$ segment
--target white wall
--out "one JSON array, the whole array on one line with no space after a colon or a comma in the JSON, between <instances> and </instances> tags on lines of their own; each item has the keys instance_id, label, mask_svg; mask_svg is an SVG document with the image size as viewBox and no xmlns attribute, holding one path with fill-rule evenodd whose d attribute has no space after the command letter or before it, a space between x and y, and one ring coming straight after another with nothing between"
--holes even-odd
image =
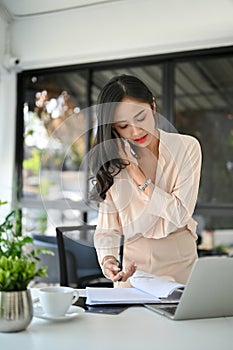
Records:
<instances>
[{"instance_id":1,"label":"white wall","mask_svg":"<svg viewBox=\"0 0 233 350\"><path fill-rule=\"evenodd\" d=\"M27 68L68 64L129 57L210 47L233 44L233 1L229 0L137 0L126 0L124 1L83 8L65 12L18 20L14 24L13 28L12 45L14 51L21 59L23 68Z\"/></svg>"},{"instance_id":2,"label":"white wall","mask_svg":"<svg viewBox=\"0 0 233 350\"><path fill-rule=\"evenodd\" d=\"M40 16L16 18L11 25L10 52L20 58L21 69L29 69L73 64L156 54L215 47L233 45L233 0L226 0L123 0L125 1L83 8L65 12ZM0 86L0 199L4 193L8 200L12 186L12 180L14 157L15 113L15 91L16 87L15 74L1 69ZM6 45L6 25L0 17L0 62L2 62L2 50Z\"/></svg>"},{"instance_id":3,"label":"white wall","mask_svg":"<svg viewBox=\"0 0 233 350\"><path fill-rule=\"evenodd\" d=\"M15 87L16 85L16 77L14 72L8 72L3 66L3 58L5 50L7 46L6 38L6 34L9 29L7 20L0 16L0 199L5 200L11 203L11 199L13 178L14 155L15 143L15 117L16 95ZM1 208L0 217L3 212L7 212L9 209L9 205Z\"/></svg>"}]
</instances>

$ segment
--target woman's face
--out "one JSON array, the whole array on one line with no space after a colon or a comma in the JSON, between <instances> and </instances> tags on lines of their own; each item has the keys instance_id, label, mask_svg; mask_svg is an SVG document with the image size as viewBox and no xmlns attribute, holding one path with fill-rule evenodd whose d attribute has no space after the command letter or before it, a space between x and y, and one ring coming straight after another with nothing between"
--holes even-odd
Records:
<instances>
[{"instance_id":1,"label":"woman's face","mask_svg":"<svg viewBox=\"0 0 233 350\"><path fill-rule=\"evenodd\" d=\"M152 141L155 130L155 122L153 114L151 107L148 103L142 102L132 98L126 97L116 107L113 120L113 124L114 128L120 136L140 147L146 147L150 145Z\"/></svg>"}]
</instances>

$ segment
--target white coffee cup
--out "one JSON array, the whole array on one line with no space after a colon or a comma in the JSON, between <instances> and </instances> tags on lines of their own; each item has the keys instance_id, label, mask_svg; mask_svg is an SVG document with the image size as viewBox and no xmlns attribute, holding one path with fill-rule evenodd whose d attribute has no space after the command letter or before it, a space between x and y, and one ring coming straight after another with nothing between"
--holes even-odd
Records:
<instances>
[{"instance_id":1,"label":"white coffee cup","mask_svg":"<svg viewBox=\"0 0 233 350\"><path fill-rule=\"evenodd\" d=\"M68 287L57 286L53 287L48 287L40 288L39 291L39 297L40 303L46 315L53 316L53 317L64 316L67 312L70 306L75 303L78 299L79 298L79 294L78 290Z\"/></svg>"}]
</instances>

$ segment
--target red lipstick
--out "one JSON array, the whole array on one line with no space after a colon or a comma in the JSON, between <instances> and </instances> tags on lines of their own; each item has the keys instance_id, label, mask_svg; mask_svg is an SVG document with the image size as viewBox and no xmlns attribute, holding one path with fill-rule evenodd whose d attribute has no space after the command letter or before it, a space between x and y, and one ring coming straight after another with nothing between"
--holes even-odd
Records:
<instances>
[{"instance_id":1,"label":"red lipstick","mask_svg":"<svg viewBox=\"0 0 233 350\"><path fill-rule=\"evenodd\" d=\"M147 135L146 135L142 137L134 140L134 142L138 143L142 143L146 141Z\"/></svg>"}]
</instances>

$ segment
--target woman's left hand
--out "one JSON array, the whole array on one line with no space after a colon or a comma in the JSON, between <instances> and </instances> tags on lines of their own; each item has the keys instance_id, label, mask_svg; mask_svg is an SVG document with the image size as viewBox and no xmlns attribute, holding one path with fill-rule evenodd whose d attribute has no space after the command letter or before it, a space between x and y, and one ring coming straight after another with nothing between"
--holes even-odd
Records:
<instances>
[{"instance_id":1,"label":"woman's left hand","mask_svg":"<svg viewBox=\"0 0 233 350\"><path fill-rule=\"evenodd\" d=\"M128 281L126 280L133 275L137 268L137 267L134 261L132 261L126 268L126 269L121 271L116 274L112 280L114 281L112 282L117 282L119 281L124 282Z\"/></svg>"}]
</instances>

